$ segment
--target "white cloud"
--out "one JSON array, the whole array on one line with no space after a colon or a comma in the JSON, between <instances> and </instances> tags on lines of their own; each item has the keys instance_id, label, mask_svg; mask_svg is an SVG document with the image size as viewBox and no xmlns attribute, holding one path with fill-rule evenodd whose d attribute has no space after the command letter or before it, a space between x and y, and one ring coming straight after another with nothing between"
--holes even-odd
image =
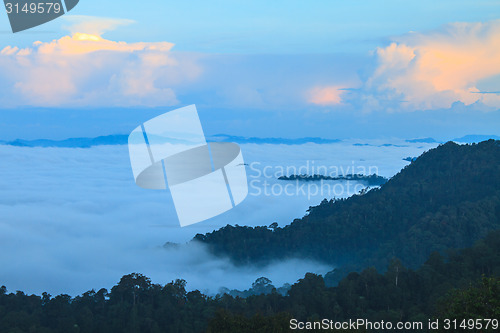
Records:
<instances>
[{"instance_id":1,"label":"white cloud","mask_svg":"<svg viewBox=\"0 0 500 333\"><path fill-rule=\"evenodd\" d=\"M342 103L342 95L344 92L341 86L327 86L325 87L316 87L310 90L308 96L308 101L311 103L324 106L329 105L337 105Z\"/></svg>"},{"instance_id":2,"label":"white cloud","mask_svg":"<svg viewBox=\"0 0 500 333\"><path fill-rule=\"evenodd\" d=\"M460 101L467 105L479 102L491 107L500 107L500 96L495 94L478 94L477 83L484 79L500 74L500 20L484 23L455 23L449 24L440 30L424 33L412 33L396 38L389 46L377 48L375 55L377 62L376 68L364 85L363 99L382 101L382 108L385 100L396 102L401 102L395 109L411 110L420 109L449 108L455 102Z\"/></svg>"},{"instance_id":3,"label":"white cloud","mask_svg":"<svg viewBox=\"0 0 500 333\"><path fill-rule=\"evenodd\" d=\"M7 46L0 53L0 70L5 88L0 95L0 100L5 107L26 106L108 106L171 106L178 103L174 90L176 85L191 81L201 73L201 69L197 64L194 56L172 52L173 43L164 42L144 43L146 42L132 43L118 42L105 39L98 35L83 33L75 33L71 36L66 36L50 42L34 42L31 48L20 49L16 47Z\"/></svg>"},{"instance_id":4,"label":"white cloud","mask_svg":"<svg viewBox=\"0 0 500 333\"><path fill-rule=\"evenodd\" d=\"M84 32L88 34L98 35L101 36L104 32L114 30L119 27L129 25L135 23L134 20L118 18L112 18L100 17L81 15L66 15L62 18L67 21L69 25L62 27L69 31L73 34L80 32Z\"/></svg>"}]
</instances>

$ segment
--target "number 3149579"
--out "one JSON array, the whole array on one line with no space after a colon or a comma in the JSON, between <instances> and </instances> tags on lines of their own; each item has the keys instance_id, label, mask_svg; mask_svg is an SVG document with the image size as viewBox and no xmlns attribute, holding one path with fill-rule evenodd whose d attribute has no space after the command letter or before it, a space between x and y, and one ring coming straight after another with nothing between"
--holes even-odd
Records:
<instances>
[{"instance_id":1,"label":"number 3149579","mask_svg":"<svg viewBox=\"0 0 500 333\"><path fill-rule=\"evenodd\" d=\"M53 13L57 14L61 12L62 8L60 3L48 2L39 2L25 3L20 5L19 3L14 3L6 2L5 5L7 13L8 14L14 13L15 14L23 13L28 14L40 14L47 13L45 14Z\"/></svg>"}]
</instances>

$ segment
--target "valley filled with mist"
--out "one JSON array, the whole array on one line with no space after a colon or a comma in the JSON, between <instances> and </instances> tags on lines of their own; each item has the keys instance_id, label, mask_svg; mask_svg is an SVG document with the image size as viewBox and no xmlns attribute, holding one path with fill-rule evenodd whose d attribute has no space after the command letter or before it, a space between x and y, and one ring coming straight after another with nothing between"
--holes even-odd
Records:
<instances>
[{"instance_id":1,"label":"valley filled with mist","mask_svg":"<svg viewBox=\"0 0 500 333\"><path fill-rule=\"evenodd\" d=\"M245 289L260 276L266 276L278 285L293 283L307 272L324 274L336 267L334 263L322 264L301 258L262 267L235 267L228 258L216 257L201 244L188 244L179 249L165 248L164 243L188 243L196 234L205 234L229 225L252 226L268 226L275 222L282 227L305 215L309 207L318 205L323 199L346 198L365 188L366 184L354 181L326 181L323 187L318 183L289 185L285 194L284 188L290 182L278 180L280 176L296 173L326 173L334 176L356 173L375 173L388 178L410 163L402 158L418 156L439 143L407 142L401 139L368 141L354 140L323 144L310 143L292 144L242 144L241 148L246 165L249 193L245 201L234 209L204 222L181 228L169 192L145 190L136 186L133 179L126 145L99 145L87 148L55 147L23 147L0 144L1 173L0 186L3 245L5 250L0 255L0 263L4 268L0 281L10 289L40 294L45 291L55 294L64 293L76 295L93 288L110 287L123 275L133 272L141 272L161 284L176 278L186 278L188 290L198 289L211 294L217 293L220 287Z\"/></svg>"}]
</instances>

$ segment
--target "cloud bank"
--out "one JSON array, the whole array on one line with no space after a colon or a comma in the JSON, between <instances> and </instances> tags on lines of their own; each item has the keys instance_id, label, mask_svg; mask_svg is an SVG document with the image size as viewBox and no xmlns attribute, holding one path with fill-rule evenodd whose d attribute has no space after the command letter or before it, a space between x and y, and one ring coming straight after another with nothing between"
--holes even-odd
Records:
<instances>
[{"instance_id":1,"label":"cloud bank","mask_svg":"<svg viewBox=\"0 0 500 333\"><path fill-rule=\"evenodd\" d=\"M396 38L389 46L377 48L375 55L377 62L376 68L365 84L365 89L372 94L366 97L384 100L401 101L400 108L405 109L421 109L450 108L454 102L461 102L468 105L478 102L496 108L500 107L500 94L479 94L478 84L483 80L500 74L500 20L484 23L452 23L439 30L426 33L412 33ZM500 90L500 80L498 80L497 90Z\"/></svg>"},{"instance_id":2,"label":"cloud bank","mask_svg":"<svg viewBox=\"0 0 500 333\"><path fill-rule=\"evenodd\" d=\"M166 283L177 278L187 279L189 289L207 290L213 294L221 287L247 289L256 278L267 276L278 286L286 282L293 283L306 272L324 273L332 268L309 261L292 259L264 267L234 267L227 259L215 257L207 252L203 246L194 244L177 248L163 249L164 242L187 243L195 234L210 232L227 224L254 225L268 225L276 221L282 226L303 215L309 206L318 204L324 197L321 193L308 198L306 194L290 196L284 195L250 195L237 207L215 218L184 228L180 228L170 194L166 191L144 190L135 185L130 165L127 146L100 146L87 149L71 148L28 148L0 145L0 259L0 286L5 284L10 291L21 290L30 293L48 292L52 294L66 293L76 295L93 288L110 287L118 282L121 276L133 272L139 272L151 277L155 283ZM264 180L274 184L278 182L271 172L279 166L306 166L308 161L315 161L314 167L336 165L348 168L354 165L376 165L383 176L390 176L407 164L402 158L408 156L416 156L432 145L410 144L404 147L353 146L353 142L344 144L266 145L246 144L241 146L246 163L258 162L261 170L268 165L270 178L261 178L253 168L248 170L249 181L259 180L257 186L262 186ZM253 182L249 190L255 193Z\"/></svg>"},{"instance_id":3,"label":"cloud bank","mask_svg":"<svg viewBox=\"0 0 500 333\"><path fill-rule=\"evenodd\" d=\"M4 107L27 106L67 106L71 107L90 106L170 106L179 103L172 86L195 79L201 71L194 58L188 55L174 54L171 50L174 45L168 42L140 43L117 42L105 39L98 35L83 33L75 33L50 42L34 42L32 47L21 49L15 47L7 46L0 51L0 70L3 77L0 98ZM97 28L102 30L117 22L102 22Z\"/></svg>"},{"instance_id":4,"label":"cloud bank","mask_svg":"<svg viewBox=\"0 0 500 333\"><path fill-rule=\"evenodd\" d=\"M483 23L451 23L435 31L415 32L391 38L391 42L374 50L370 57L340 56L288 55L282 56L219 54L198 54L173 51L173 44L168 42L119 42L103 38L102 33L134 22L129 20L80 16L70 16L67 20L72 34L52 41L35 43L30 47L5 46L0 52L0 100L5 107L30 106L55 107L128 107L140 106L153 107L195 103L221 108L272 110L306 110L329 109L351 111L405 111L447 109L455 105L464 105L473 110L497 110L500 105L500 20Z\"/></svg>"},{"instance_id":5,"label":"cloud bank","mask_svg":"<svg viewBox=\"0 0 500 333\"><path fill-rule=\"evenodd\" d=\"M448 24L440 29L428 32L411 32L402 36L394 37L389 45L377 48L372 54L373 67L364 74L365 78L359 86L343 85L354 89L341 95L337 86L322 86L313 88L310 93L308 102L322 106L336 106L349 105L364 111L404 111L446 109L452 107L455 102L465 106L475 104L479 110L494 110L500 108L500 24L500 20L483 23L467 23L461 22ZM484 91L479 88L485 80L489 80L490 87L489 91Z\"/></svg>"}]
</instances>

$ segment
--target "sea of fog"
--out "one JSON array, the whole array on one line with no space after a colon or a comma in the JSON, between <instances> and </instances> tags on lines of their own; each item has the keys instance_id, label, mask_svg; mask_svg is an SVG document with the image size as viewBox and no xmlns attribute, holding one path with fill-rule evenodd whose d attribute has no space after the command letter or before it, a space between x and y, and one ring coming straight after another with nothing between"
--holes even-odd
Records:
<instances>
[{"instance_id":1,"label":"sea of fog","mask_svg":"<svg viewBox=\"0 0 500 333\"><path fill-rule=\"evenodd\" d=\"M356 173L375 173L390 178L408 164L403 158L417 156L438 144L412 143L394 139L367 141L353 140L330 144L276 145L243 144L241 148L246 165L250 195L239 205L230 211L206 221L183 228L179 226L172 199L168 191L146 190L135 185L131 170L127 146L122 145L87 148L31 148L0 145L0 285L5 285L11 293L17 290L38 294L46 291L53 295L64 293L76 296L90 289L111 288L124 274L139 272L151 278L154 283L165 284L177 278L185 279L189 290L197 289L210 294L217 293L220 287L248 289L256 278L263 276L270 278L275 286L293 283L307 272L323 274L335 268L323 264L298 259L278 262L264 267L234 267L227 259L214 257L201 245L192 243L178 248L163 248L166 242L185 243L198 233L206 233L227 225L269 225L275 221L281 226L305 215L309 206L316 205L324 198L347 197L364 187L359 183L340 181L329 181L322 187L308 184L296 191L296 183L277 180L279 176L292 173L338 175Z\"/></svg>"}]
</instances>

